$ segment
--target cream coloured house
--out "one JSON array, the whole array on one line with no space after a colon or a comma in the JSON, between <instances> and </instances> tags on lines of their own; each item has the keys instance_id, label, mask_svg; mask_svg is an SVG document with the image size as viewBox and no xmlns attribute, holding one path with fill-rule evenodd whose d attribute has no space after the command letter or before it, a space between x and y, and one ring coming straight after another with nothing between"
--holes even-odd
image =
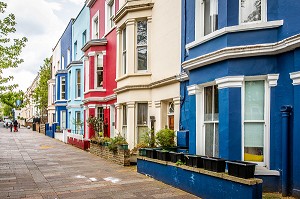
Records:
<instances>
[{"instance_id":1,"label":"cream coloured house","mask_svg":"<svg viewBox=\"0 0 300 199\"><path fill-rule=\"evenodd\" d=\"M180 103L180 85L178 77L180 72L180 42L181 0L120 0L120 9L116 14L114 20L117 27L117 70L116 75L117 87L115 91L117 94L117 122L116 126L117 130L126 137L131 149L139 142L142 135L151 125L151 119L155 120L154 127L155 132L167 126L172 129L179 130Z\"/></svg>"}]
</instances>

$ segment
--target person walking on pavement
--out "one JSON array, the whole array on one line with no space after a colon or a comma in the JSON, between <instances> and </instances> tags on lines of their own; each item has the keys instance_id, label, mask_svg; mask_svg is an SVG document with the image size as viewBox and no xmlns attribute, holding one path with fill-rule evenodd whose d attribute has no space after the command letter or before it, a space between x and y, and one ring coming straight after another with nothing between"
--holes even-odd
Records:
<instances>
[{"instance_id":1,"label":"person walking on pavement","mask_svg":"<svg viewBox=\"0 0 300 199\"><path fill-rule=\"evenodd\" d=\"M18 123L16 119L14 122L14 132L17 132L18 130Z\"/></svg>"},{"instance_id":2,"label":"person walking on pavement","mask_svg":"<svg viewBox=\"0 0 300 199\"><path fill-rule=\"evenodd\" d=\"M10 126L10 132L12 132L12 129L13 125L11 121Z\"/></svg>"}]
</instances>

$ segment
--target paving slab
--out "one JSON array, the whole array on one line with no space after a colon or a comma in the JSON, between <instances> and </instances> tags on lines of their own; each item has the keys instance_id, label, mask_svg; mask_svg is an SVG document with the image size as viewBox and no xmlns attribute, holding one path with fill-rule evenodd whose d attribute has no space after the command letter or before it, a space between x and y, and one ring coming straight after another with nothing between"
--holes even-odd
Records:
<instances>
[{"instance_id":1,"label":"paving slab","mask_svg":"<svg viewBox=\"0 0 300 199\"><path fill-rule=\"evenodd\" d=\"M98 198L113 199L136 198L198 198L190 194L143 175L137 173L135 167L126 167L118 165L82 150L56 140L23 127L17 132L12 132L8 129L2 128L1 122L0 125L0 193L0 198L6 198L59 199L63 198L78 199Z\"/></svg>"}]
</instances>

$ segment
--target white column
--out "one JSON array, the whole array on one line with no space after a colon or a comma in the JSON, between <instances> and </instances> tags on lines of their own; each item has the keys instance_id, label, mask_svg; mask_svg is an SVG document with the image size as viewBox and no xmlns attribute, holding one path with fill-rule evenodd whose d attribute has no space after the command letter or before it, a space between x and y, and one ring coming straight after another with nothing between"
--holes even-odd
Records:
<instances>
[{"instance_id":1,"label":"white column","mask_svg":"<svg viewBox=\"0 0 300 199\"><path fill-rule=\"evenodd\" d=\"M115 123L116 122L115 126L116 126L117 133L121 133L122 131L122 126L121 128L122 123L121 110L121 105L119 103L115 103L115 105L117 112L116 119Z\"/></svg>"},{"instance_id":2,"label":"white column","mask_svg":"<svg viewBox=\"0 0 300 199\"><path fill-rule=\"evenodd\" d=\"M155 127L155 132L156 132L163 128L162 125L162 114L161 105L161 101L156 101L154 102L155 106L155 120L156 118Z\"/></svg>"},{"instance_id":3,"label":"white column","mask_svg":"<svg viewBox=\"0 0 300 199\"><path fill-rule=\"evenodd\" d=\"M177 98L173 98L174 106L174 131L178 131L179 130L180 114L180 97L175 97Z\"/></svg>"},{"instance_id":4,"label":"white column","mask_svg":"<svg viewBox=\"0 0 300 199\"><path fill-rule=\"evenodd\" d=\"M137 132L135 120L135 102L127 102L127 136L126 141L127 139L128 144L130 149L133 149L135 147L136 143L136 138Z\"/></svg>"},{"instance_id":5,"label":"white column","mask_svg":"<svg viewBox=\"0 0 300 199\"><path fill-rule=\"evenodd\" d=\"M121 64L122 57L121 48L120 48L122 41L122 37L120 28L117 28L116 32L117 36L117 42L116 53L117 51L116 60L116 78L118 78L122 75L119 74L122 74L121 69L122 62Z\"/></svg>"},{"instance_id":6,"label":"white column","mask_svg":"<svg viewBox=\"0 0 300 199\"><path fill-rule=\"evenodd\" d=\"M129 19L126 24L126 32L127 56L127 74L133 74L135 70L136 51L135 47L136 41L135 24L135 20L133 19Z\"/></svg>"}]
</instances>

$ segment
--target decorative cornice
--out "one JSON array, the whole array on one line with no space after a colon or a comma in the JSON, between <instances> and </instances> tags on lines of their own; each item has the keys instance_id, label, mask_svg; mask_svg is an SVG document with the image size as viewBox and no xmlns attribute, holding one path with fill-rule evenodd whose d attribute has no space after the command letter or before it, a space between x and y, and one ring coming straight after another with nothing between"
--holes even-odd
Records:
<instances>
[{"instance_id":1,"label":"decorative cornice","mask_svg":"<svg viewBox=\"0 0 300 199\"><path fill-rule=\"evenodd\" d=\"M116 13L116 15L113 20L114 20L115 23L118 23L126 14L130 12L134 12L143 10L152 9L154 5L154 3L152 3L152 0L147 0L133 1L127 0L125 5Z\"/></svg>"},{"instance_id":2,"label":"decorative cornice","mask_svg":"<svg viewBox=\"0 0 300 199\"><path fill-rule=\"evenodd\" d=\"M201 93L201 87L197 85L194 84L194 85L187 86L188 94L189 95L195 95Z\"/></svg>"},{"instance_id":3,"label":"decorative cornice","mask_svg":"<svg viewBox=\"0 0 300 199\"><path fill-rule=\"evenodd\" d=\"M93 39L89 41L83 46L81 50L84 52L86 52L90 47L95 46L104 46L108 43L107 42L106 38L101 38L103 39Z\"/></svg>"},{"instance_id":4,"label":"decorative cornice","mask_svg":"<svg viewBox=\"0 0 300 199\"><path fill-rule=\"evenodd\" d=\"M276 21L272 21L257 23L250 23L234 26L225 27L221 29L215 31L210 34L203 37L186 45L186 49L188 50L197 46L201 44L221 36L229 33L240 32L256 30L265 29L276 28L283 25L283 20L278 20Z\"/></svg>"},{"instance_id":5,"label":"decorative cornice","mask_svg":"<svg viewBox=\"0 0 300 199\"><path fill-rule=\"evenodd\" d=\"M127 102L126 104L128 108L134 108L135 106L135 102Z\"/></svg>"},{"instance_id":6,"label":"decorative cornice","mask_svg":"<svg viewBox=\"0 0 300 199\"><path fill-rule=\"evenodd\" d=\"M65 70L57 70L55 75L60 74L65 74L69 71Z\"/></svg>"},{"instance_id":7,"label":"decorative cornice","mask_svg":"<svg viewBox=\"0 0 300 199\"><path fill-rule=\"evenodd\" d=\"M183 69L190 70L204 66L229 59L245 57L259 56L270 55L274 55L290 51L296 48L300 47L300 34L298 34L280 41L275 43L261 44L242 46L228 47L215 51L184 62L182 64Z\"/></svg>"},{"instance_id":8,"label":"decorative cornice","mask_svg":"<svg viewBox=\"0 0 300 199\"><path fill-rule=\"evenodd\" d=\"M154 104L155 104L155 108L160 108L161 106L161 101L155 101Z\"/></svg>"},{"instance_id":9,"label":"decorative cornice","mask_svg":"<svg viewBox=\"0 0 300 199\"><path fill-rule=\"evenodd\" d=\"M96 54L96 52L94 51L92 51L88 53L88 55L89 57L97 55Z\"/></svg>"},{"instance_id":10,"label":"decorative cornice","mask_svg":"<svg viewBox=\"0 0 300 199\"><path fill-rule=\"evenodd\" d=\"M71 68L72 66L81 65L84 63L81 61L72 61L72 62L68 64L67 69Z\"/></svg>"},{"instance_id":11,"label":"decorative cornice","mask_svg":"<svg viewBox=\"0 0 300 199\"><path fill-rule=\"evenodd\" d=\"M96 107L96 105L94 104L89 104L88 107L89 109L93 108L94 110Z\"/></svg>"},{"instance_id":12,"label":"decorative cornice","mask_svg":"<svg viewBox=\"0 0 300 199\"><path fill-rule=\"evenodd\" d=\"M75 104L69 104L65 107L68 109L77 108L81 108L83 107L79 104L73 105Z\"/></svg>"},{"instance_id":13,"label":"decorative cornice","mask_svg":"<svg viewBox=\"0 0 300 199\"><path fill-rule=\"evenodd\" d=\"M180 105L180 99L182 98L178 97L174 97L176 98L173 98L174 105Z\"/></svg>"},{"instance_id":14,"label":"decorative cornice","mask_svg":"<svg viewBox=\"0 0 300 199\"><path fill-rule=\"evenodd\" d=\"M293 81L293 83L291 83L295 86L296 85L300 85L300 71L296 71L298 72L294 72L290 73L290 77Z\"/></svg>"},{"instance_id":15,"label":"decorative cornice","mask_svg":"<svg viewBox=\"0 0 300 199\"><path fill-rule=\"evenodd\" d=\"M86 0L85 3L87 7L91 8L93 6L96 1L97 0Z\"/></svg>"},{"instance_id":16,"label":"decorative cornice","mask_svg":"<svg viewBox=\"0 0 300 199\"><path fill-rule=\"evenodd\" d=\"M153 82L149 84L131 85L126 86L114 89L114 93L115 91L117 94L131 90L149 89L157 88L160 87L174 83L178 82L178 81L175 75L171 77L167 78L157 81Z\"/></svg>"},{"instance_id":17,"label":"decorative cornice","mask_svg":"<svg viewBox=\"0 0 300 199\"><path fill-rule=\"evenodd\" d=\"M279 74L269 74L267 75L267 79L269 86L269 87L273 87L277 86L277 82L279 78Z\"/></svg>"},{"instance_id":18,"label":"decorative cornice","mask_svg":"<svg viewBox=\"0 0 300 199\"><path fill-rule=\"evenodd\" d=\"M184 71L183 71L178 75L177 76L177 80L181 82L189 80L189 78L188 74Z\"/></svg>"},{"instance_id":19,"label":"decorative cornice","mask_svg":"<svg viewBox=\"0 0 300 199\"><path fill-rule=\"evenodd\" d=\"M102 97L93 97L85 98L83 101L82 99L83 103L94 102L107 102L113 100L117 98L117 95L115 94L113 94L108 96Z\"/></svg>"},{"instance_id":20,"label":"decorative cornice","mask_svg":"<svg viewBox=\"0 0 300 199\"><path fill-rule=\"evenodd\" d=\"M115 103L115 108L119 110L120 108L121 110L121 104L119 103Z\"/></svg>"},{"instance_id":21,"label":"decorative cornice","mask_svg":"<svg viewBox=\"0 0 300 199\"><path fill-rule=\"evenodd\" d=\"M216 84L218 85L218 89L229 88L231 88L242 87L244 79L244 76L227 76L222 78L216 79Z\"/></svg>"}]
</instances>

